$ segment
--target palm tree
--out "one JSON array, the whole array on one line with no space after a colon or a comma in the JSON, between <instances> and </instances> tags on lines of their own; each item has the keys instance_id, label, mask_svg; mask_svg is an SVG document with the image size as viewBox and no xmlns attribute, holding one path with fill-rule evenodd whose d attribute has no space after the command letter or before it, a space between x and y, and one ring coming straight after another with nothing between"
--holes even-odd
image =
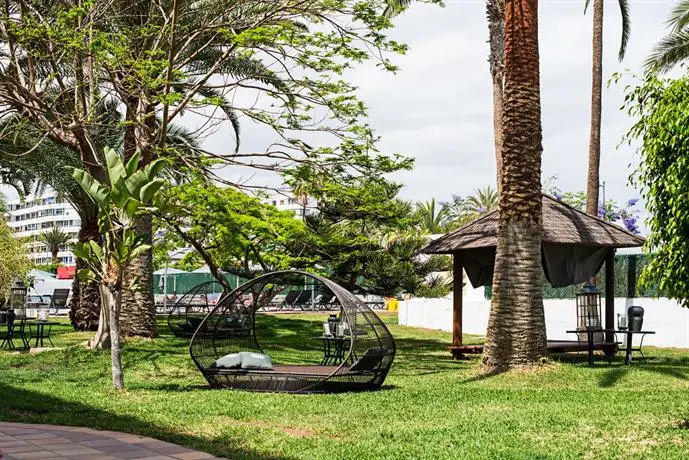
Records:
<instances>
[{"instance_id":1,"label":"palm tree","mask_svg":"<svg viewBox=\"0 0 689 460\"><path fill-rule=\"evenodd\" d=\"M447 207L440 205L440 207L434 198L429 201L416 203L416 208L415 213L417 218L419 230L425 234L434 234L443 233L445 230L445 225L447 221Z\"/></svg>"},{"instance_id":2,"label":"palm tree","mask_svg":"<svg viewBox=\"0 0 689 460\"><path fill-rule=\"evenodd\" d=\"M81 242L100 239L97 217L97 209L75 180L67 174L54 174L68 167L83 168L78 152L48 140L41 140L43 135L18 118L9 118L3 122L0 130L13 135L0 138L0 178L3 182L13 185L20 194L26 194L33 189L39 189L48 185L73 205L81 220L81 226L77 240ZM100 299L97 286L93 283L85 283L76 278L73 285L72 307L70 311L70 318L74 327L79 330L95 330L98 326ZM91 131L91 136L100 152L106 145L121 149L123 133L120 115L115 104L103 103L98 106L96 118L97 122ZM178 155L187 161L199 158L202 153L195 138L186 130L176 125L170 125L168 131L168 144L172 147L170 155ZM139 324L143 324L140 315L130 315L124 310L124 329L130 336L139 333L147 336L152 334ZM177 180L177 168L181 163L173 156L171 166L167 172L170 180ZM77 259L77 269L83 268L81 260Z\"/></svg>"},{"instance_id":3,"label":"palm tree","mask_svg":"<svg viewBox=\"0 0 689 460\"><path fill-rule=\"evenodd\" d=\"M661 40L655 47L645 63L646 72L667 72L678 64L689 59L689 0L679 0L671 12L666 23L670 28L670 33Z\"/></svg>"},{"instance_id":4,"label":"palm tree","mask_svg":"<svg viewBox=\"0 0 689 460\"><path fill-rule=\"evenodd\" d=\"M505 41L503 135L502 151L503 163L500 196L498 239L493 280L493 296L484 353L484 362L493 369L500 370L519 365L539 363L546 353L546 336L542 295L541 272L542 203L541 196L541 165L542 143L538 35L538 0L505 0Z\"/></svg>"},{"instance_id":5,"label":"palm tree","mask_svg":"<svg viewBox=\"0 0 689 460\"><path fill-rule=\"evenodd\" d=\"M593 44L592 89L591 118L587 186L587 213L594 216L598 215L599 195L600 139L602 106L602 82L603 22L604 0L593 0ZM622 34L618 57L620 61L624 58L629 37L630 31L629 9L627 0L618 0L622 18ZM585 9L589 6L591 0L586 0Z\"/></svg>"},{"instance_id":6,"label":"palm tree","mask_svg":"<svg viewBox=\"0 0 689 460\"><path fill-rule=\"evenodd\" d=\"M468 197L466 201L468 210L471 213L477 216L485 214L498 208L499 200L499 196L496 190L492 186L487 186L482 189L476 189L474 195Z\"/></svg>"},{"instance_id":7,"label":"palm tree","mask_svg":"<svg viewBox=\"0 0 689 460\"><path fill-rule=\"evenodd\" d=\"M489 30L489 45L490 49L489 60L490 70L492 81L493 109L494 149L496 160L497 189L500 190L501 185L502 167L502 157L501 153L502 137L503 90L504 48L504 0L487 0L486 5L486 12Z\"/></svg>"},{"instance_id":8,"label":"palm tree","mask_svg":"<svg viewBox=\"0 0 689 460\"><path fill-rule=\"evenodd\" d=\"M60 251L60 247L69 243L71 239L70 235L63 232L57 226L53 226L51 229L39 235L39 240L47 246L52 256L53 263L58 263L58 252Z\"/></svg>"}]
</instances>

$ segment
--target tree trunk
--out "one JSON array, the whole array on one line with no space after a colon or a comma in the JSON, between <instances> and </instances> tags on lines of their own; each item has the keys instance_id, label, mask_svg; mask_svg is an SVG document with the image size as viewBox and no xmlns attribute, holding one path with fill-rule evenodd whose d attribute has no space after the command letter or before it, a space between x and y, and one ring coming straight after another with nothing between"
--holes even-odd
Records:
<instances>
[{"instance_id":1,"label":"tree trunk","mask_svg":"<svg viewBox=\"0 0 689 460\"><path fill-rule=\"evenodd\" d=\"M98 285L101 302L99 319L97 332L94 337L89 340L89 347L92 349L107 349L111 348L110 309L112 305L112 296L107 286L102 285Z\"/></svg>"},{"instance_id":2,"label":"tree trunk","mask_svg":"<svg viewBox=\"0 0 689 460\"><path fill-rule=\"evenodd\" d=\"M152 282L153 276L152 251L148 250L131 263L125 275L125 287L129 285L134 278L138 278L138 286L136 290L125 289L123 295L123 305L120 318L121 322L122 333L127 336L153 337L157 335L155 315L155 306ZM141 152L140 169L152 161L153 153L153 142L152 133L155 129L155 108L144 106L139 97L130 97L126 104L126 120L129 124L125 127L124 142L125 161L129 160L136 151ZM136 218L135 227L138 234L145 235L148 245L152 240L152 218L149 214Z\"/></svg>"},{"instance_id":3,"label":"tree trunk","mask_svg":"<svg viewBox=\"0 0 689 460\"><path fill-rule=\"evenodd\" d=\"M503 162L502 188L500 195L498 240L493 281L493 294L483 361L494 370L504 370L515 366L539 363L546 355L546 335L542 295L541 239L542 234L541 162L542 144L537 9L539 0L508 0L505 4L505 66L502 158Z\"/></svg>"},{"instance_id":4,"label":"tree trunk","mask_svg":"<svg viewBox=\"0 0 689 460\"><path fill-rule=\"evenodd\" d=\"M489 60L492 83L493 109L494 149L496 160L496 179L498 194L501 188L502 172L502 156L501 152L503 131L502 130L503 97L504 61L504 7L503 0L487 0L486 9L489 31L489 37L490 53Z\"/></svg>"},{"instance_id":5,"label":"tree trunk","mask_svg":"<svg viewBox=\"0 0 689 460\"><path fill-rule=\"evenodd\" d=\"M123 306L119 318L122 332L125 336L152 337L157 336L154 298L153 291L152 258L152 252L149 250L132 261L124 277L126 287L136 278L138 279L136 290L125 289L123 296ZM149 245L152 233L152 218L149 214L137 218L135 224L137 234L145 235Z\"/></svg>"},{"instance_id":6,"label":"tree trunk","mask_svg":"<svg viewBox=\"0 0 689 460\"><path fill-rule=\"evenodd\" d=\"M103 297L104 313L108 314L110 323L111 355L112 378L114 387L118 389L124 388L120 346L119 314L122 303L122 289L116 289L114 293L108 286L103 286L102 293Z\"/></svg>"},{"instance_id":7,"label":"tree trunk","mask_svg":"<svg viewBox=\"0 0 689 460\"><path fill-rule=\"evenodd\" d=\"M600 157L600 144L602 101L602 60L603 44L602 40L603 26L603 0L594 0L593 23L592 76L592 92L590 138L587 183L587 214L598 216L599 200L599 179Z\"/></svg>"},{"instance_id":8,"label":"tree trunk","mask_svg":"<svg viewBox=\"0 0 689 460\"><path fill-rule=\"evenodd\" d=\"M72 287L72 297L69 316L72 325L76 330L85 331L96 331L99 327L99 319L101 307L99 288L97 282L85 283L75 277ZM100 241L100 233L98 227L97 217L94 212L93 217L85 215L81 215L81 226L78 237L79 242L83 243L91 240ZM76 271L86 267L81 260L77 258L76 263Z\"/></svg>"}]
</instances>

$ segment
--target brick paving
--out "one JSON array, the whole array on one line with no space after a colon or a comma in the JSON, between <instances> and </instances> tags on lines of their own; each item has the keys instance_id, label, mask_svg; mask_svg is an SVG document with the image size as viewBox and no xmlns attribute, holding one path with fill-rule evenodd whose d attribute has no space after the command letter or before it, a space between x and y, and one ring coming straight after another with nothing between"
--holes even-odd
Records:
<instances>
[{"instance_id":1,"label":"brick paving","mask_svg":"<svg viewBox=\"0 0 689 460\"><path fill-rule=\"evenodd\" d=\"M0 459L5 460L28 460L32 459L49 460L53 459L100 460L136 459L141 460L205 460L218 458L202 452L192 450L173 444L145 437L129 434L107 431L99 431L86 428L28 424L6 423L0 422Z\"/></svg>"}]
</instances>

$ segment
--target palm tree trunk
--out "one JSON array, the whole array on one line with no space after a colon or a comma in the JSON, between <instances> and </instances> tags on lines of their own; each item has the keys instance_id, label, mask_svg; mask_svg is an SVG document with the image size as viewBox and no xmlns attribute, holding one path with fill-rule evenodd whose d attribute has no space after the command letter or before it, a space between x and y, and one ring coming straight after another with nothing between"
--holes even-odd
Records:
<instances>
[{"instance_id":1,"label":"palm tree trunk","mask_svg":"<svg viewBox=\"0 0 689 460\"><path fill-rule=\"evenodd\" d=\"M600 141L602 104L602 60L603 44L602 40L603 26L603 11L604 7L603 0L594 0L593 23L592 77L592 94L590 135L587 186L587 213L591 215L598 215L599 198Z\"/></svg>"},{"instance_id":2,"label":"palm tree trunk","mask_svg":"<svg viewBox=\"0 0 689 460\"><path fill-rule=\"evenodd\" d=\"M119 316L122 333L127 336L148 337L153 337L157 335L155 315L155 308L153 291L152 258L152 252L149 250L132 261L124 277L126 286L136 278L138 282L137 290L125 290L123 296L123 306ZM149 245L152 233L152 217L148 215L137 218L135 225L137 234L146 235Z\"/></svg>"},{"instance_id":3,"label":"palm tree trunk","mask_svg":"<svg viewBox=\"0 0 689 460\"><path fill-rule=\"evenodd\" d=\"M121 332L128 336L153 337L157 335L153 289L153 278L152 251L148 250L132 262L125 275L125 287L136 277L138 280L138 288L134 290L126 289L123 294L123 304L120 316ZM155 127L156 120L150 113L156 113L154 109L144 106L139 97L133 96L126 103L126 119L130 124L125 128L124 143L125 162L137 151L141 152L140 168L144 167L152 161L153 151L153 140L150 134ZM149 214L137 218L135 224L136 233L145 236L149 245L152 240L152 218ZM140 120L146 120L146 126L142 126Z\"/></svg>"},{"instance_id":4,"label":"palm tree trunk","mask_svg":"<svg viewBox=\"0 0 689 460\"><path fill-rule=\"evenodd\" d=\"M496 171L497 189L499 193L501 188L502 170L502 153L501 155L502 141L503 85L504 53L504 9L503 0L487 0L486 7L489 31L489 39L490 51L489 60L492 83L493 109L494 149L496 160Z\"/></svg>"},{"instance_id":5,"label":"palm tree trunk","mask_svg":"<svg viewBox=\"0 0 689 460\"><path fill-rule=\"evenodd\" d=\"M72 286L72 298L69 315L72 326L77 330L84 331L96 331L99 327L99 319L101 307L100 293L97 282L86 283L81 281L76 276ZM100 235L98 224L97 216L95 212L91 215L81 214L81 226L78 237L79 242L83 243L91 240L100 241ZM76 266L77 271L86 267L80 259L76 259Z\"/></svg>"},{"instance_id":6,"label":"palm tree trunk","mask_svg":"<svg viewBox=\"0 0 689 460\"><path fill-rule=\"evenodd\" d=\"M546 335L542 294L541 240L542 234L541 165L542 141L540 95L537 0L506 0L505 5L505 69L502 155L503 159L503 175L500 196L498 240L493 281L493 295L483 361L494 370L502 370L517 366L539 363L546 354Z\"/></svg>"}]
</instances>

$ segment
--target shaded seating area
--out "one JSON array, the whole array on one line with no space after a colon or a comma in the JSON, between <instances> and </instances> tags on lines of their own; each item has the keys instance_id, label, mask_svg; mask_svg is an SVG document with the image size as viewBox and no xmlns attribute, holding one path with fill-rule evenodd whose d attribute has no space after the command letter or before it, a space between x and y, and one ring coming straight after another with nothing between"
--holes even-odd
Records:
<instances>
[{"instance_id":1,"label":"shaded seating area","mask_svg":"<svg viewBox=\"0 0 689 460\"><path fill-rule=\"evenodd\" d=\"M583 339L548 341L548 350L553 353L562 353L588 351L592 348L609 354L617 351L619 344L615 341L614 272L614 260L616 248L642 247L645 240L621 227L580 211L544 193L542 198L543 212L542 262L545 278L554 288L584 283L598 273L601 269L605 270L605 307L598 321L602 339L593 343ZM453 273L461 273L463 269L474 288L492 284L497 242L498 220L498 210L493 212L431 242L423 251L428 254L447 254L453 256ZM482 345L463 345L462 340L462 291L463 281L461 276L455 276L453 283L453 337L450 351L455 358L459 359L465 354L482 353ZM587 324L580 323L574 301L572 305L572 318L576 320L576 332L586 333Z\"/></svg>"},{"instance_id":2,"label":"shaded seating area","mask_svg":"<svg viewBox=\"0 0 689 460\"><path fill-rule=\"evenodd\" d=\"M205 317L215 305L213 297L222 297L223 294L213 294L223 291L223 285L216 281L209 281L200 284L191 289L178 300L168 315L167 320L168 326L173 335L182 338L191 338Z\"/></svg>"},{"instance_id":3,"label":"shaded seating area","mask_svg":"<svg viewBox=\"0 0 689 460\"><path fill-rule=\"evenodd\" d=\"M222 298L216 307L202 320L190 343L190 356L211 387L261 391L286 392L334 392L372 390L381 388L395 357L395 341L382 320L365 304L350 292L326 278L306 272L291 270L267 274L248 282ZM292 330L274 330L271 315L262 311L274 298L304 284L305 277L320 291L336 298L341 310L323 325L310 321L294 321ZM339 345L338 359L324 360L324 343L335 340ZM244 329L239 333L238 324Z\"/></svg>"}]
</instances>

